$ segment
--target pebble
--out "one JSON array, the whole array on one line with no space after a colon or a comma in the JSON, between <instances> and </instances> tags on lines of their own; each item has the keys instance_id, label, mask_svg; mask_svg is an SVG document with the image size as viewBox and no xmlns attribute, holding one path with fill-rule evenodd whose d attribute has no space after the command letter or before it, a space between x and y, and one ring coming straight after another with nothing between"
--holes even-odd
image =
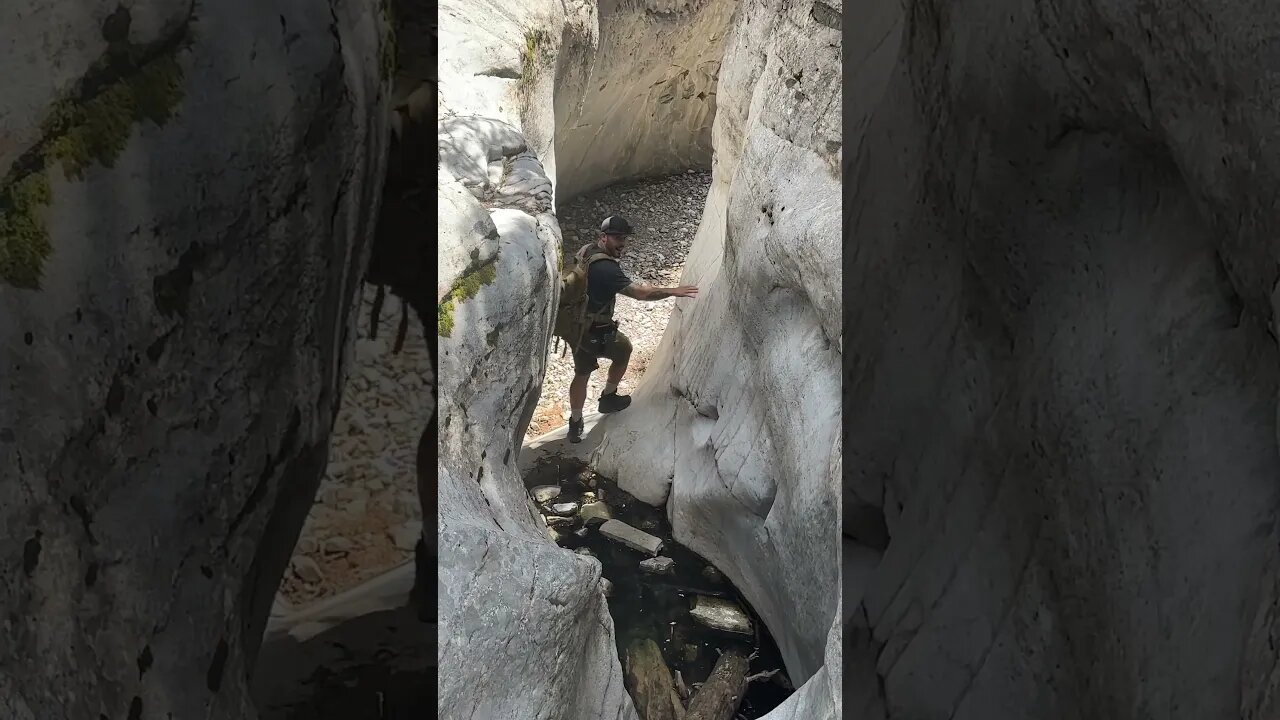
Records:
<instances>
[{"instance_id":1,"label":"pebble","mask_svg":"<svg viewBox=\"0 0 1280 720\"><path fill-rule=\"evenodd\" d=\"M390 534L394 544L398 548L403 551L409 552L413 551L422 533L421 522L410 521L399 526L393 529Z\"/></svg>"},{"instance_id":2,"label":"pebble","mask_svg":"<svg viewBox=\"0 0 1280 720\"><path fill-rule=\"evenodd\" d=\"M536 503L543 504L548 502L558 497L561 493L561 487L554 485L543 485L532 488L530 492Z\"/></svg>"},{"instance_id":3,"label":"pebble","mask_svg":"<svg viewBox=\"0 0 1280 720\"><path fill-rule=\"evenodd\" d=\"M328 538L324 543L324 555L338 555L348 553L354 549L354 542L348 538L339 536Z\"/></svg>"},{"instance_id":4,"label":"pebble","mask_svg":"<svg viewBox=\"0 0 1280 720\"><path fill-rule=\"evenodd\" d=\"M554 514L565 516L571 515L578 511L579 507L579 503L575 502L566 502L553 504L549 508Z\"/></svg>"},{"instance_id":5,"label":"pebble","mask_svg":"<svg viewBox=\"0 0 1280 720\"><path fill-rule=\"evenodd\" d=\"M693 608L690 613L694 620L707 627L721 631L736 634L748 635L752 634L752 628L750 620L743 609L735 603L723 599L705 596L696 596Z\"/></svg>"},{"instance_id":6,"label":"pebble","mask_svg":"<svg viewBox=\"0 0 1280 720\"><path fill-rule=\"evenodd\" d=\"M292 559L291 565L294 572L301 580L307 583L318 583L324 578L324 574L315 560L306 556L299 556Z\"/></svg>"},{"instance_id":7,"label":"pebble","mask_svg":"<svg viewBox=\"0 0 1280 720\"><path fill-rule=\"evenodd\" d=\"M653 558L647 559L640 563L641 570L648 573L661 575L671 573L674 568L674 559L663 556Z\"/></svg>"},{"instance_id":8,"label":"pebble","mask_svg":"<svg viewBox=\"0 0 1280 720\"><path fill-rule=\"evenodd\" d=\"M600 526L599 531L603 536L636 550L652 556L657 555L663 544L662 540L613 518L605 522Z\"/></svg>"},{"instance_id":9,"label":"pebble","mask_svg":"<svg viewBox=\"0 0 1280 720\"><path fill-rule=\"evenodd\" d=\"M364 487L344 486L337 489L335 494L336 498L339 502L349 502L361 498L367 498L368 494L368 490Z\"/></svg>"},{"instance_id":10,"label":"pebble","mask_svg":"<svg viewBox=\"0 0 1280 720\"><path fill-rule=\"evenodd\" d=\"M638 230L621 262L625 272L634 279L665 287L677 285L701 217L711 179L710 171L697 170L656 178L616 184L574 199L556 209L564 238L562 248L567 258L598 236L599 223L609 214L622 215ZM630 367L618 390L623 394L633 393L662 336L676 301L641 302L622 296L617 298L615 318L633 345ZM567 388L573 376L572 358L550 350L542 394L526 436L528 440L565 424L562 414L567 411ZM605 372L593 373L588 385L588 409L592 411L605 381ZM594 478L584 483L594 488Z\"/></svg>"},{"instance_id":11,"label":"pebble","mask_svg":"<svg viewBox=\"0 0 1280 720\"><path fill-rule=\"evenodd\" d=\"M602 523L614 518L608 506L602 502L597 501L586 503L580 507L578 514L588 526Z\"/></svg>"}]
</instances>

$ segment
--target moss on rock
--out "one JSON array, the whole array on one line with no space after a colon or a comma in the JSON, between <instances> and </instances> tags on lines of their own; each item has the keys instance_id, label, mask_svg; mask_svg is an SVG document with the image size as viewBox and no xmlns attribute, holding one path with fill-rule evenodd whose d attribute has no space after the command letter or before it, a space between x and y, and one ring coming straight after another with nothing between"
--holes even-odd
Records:
<instances>
[{"instance_id":1,"label":"moss on rock","mask_svg":"<svg viewBox=\"0 0 1280 720\"><path fill-rule=\"evenodd\" d=\"M159 127L168 121L182 98L183 71L175 56L162 56L145 65L136 72L109 86L92 98L82 103L63 101L56 105L46 125L47 136L52 138L47 151L50 158L61 163L64 174L70 179L82 179L84 172L94 164L110 168L127 145L136 124L148 119Z\"/></svg>"},{"instance_id":2,"label":"moss on rock","mask_svg":"<svg viewBox=\"0 0 1280 720\"><path fill-rule=\"evenodd\" d=\"M51 244L42 211L50 202L52 195L46 170L42 168L6 186L0 192L0 276L0 280L19 288L34 289L39 287L43 262L51 252Z\"/></svg>"},{"instance_id":3,"label":"moss on rock","mask_svg":"<svg viewBox=\"0 0 1280 720\"><path fill-rule=\"evenodd\" d=\"M525 45L521 52L521 64L522 68L521 81L526 84L532 82L538 65L540 51L544 54L551 52L548 46L551 37L547 30L540 29L525 29L524 34Z\"/></svg>"},{"instance_id":4,"label":"moss on rock","mask_svg":"<svg viewBox=\"0 0 1280 720\"><path fill-rule=\"evenodd\" d=\"M0 281L22 289L40 289L44 262L53 250L43 214L52 201L48 174L56 163L68 179L82 179L86 170L96 164L111 168L128 143L135 125L147 119L160 126L170 119L183 96L184 73L176 55L180 45L104 85L85 100L62 99L54 104L42 126L42 139L33 151L19 161L0 183ZM90 73L103 72L110 62L105 56Z\"/></svg>"},{"instance_id":5,"label":"moss on rock","mask_svg":"<svg viewBox=\"0 0 1280 720\"><path fill-rule=\"evenodd\" d=\"M442 337L450 337L454 325L453 314L456 306L465 300L475 296L479 292L480 288L493 282L496 278L496 257L483 264L465 272L454 287L438 307L438 335Z\"/></svg>"}]
</instances>

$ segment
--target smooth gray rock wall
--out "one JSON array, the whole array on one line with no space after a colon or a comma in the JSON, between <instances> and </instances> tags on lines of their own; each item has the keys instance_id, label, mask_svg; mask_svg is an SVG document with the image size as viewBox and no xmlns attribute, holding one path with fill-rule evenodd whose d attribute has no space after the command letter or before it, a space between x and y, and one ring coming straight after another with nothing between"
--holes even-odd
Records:
<instances>
[{"instance_id":1,"label":"smooth gray rock wall","mask_svg":"<svg viewBox=\"0 0 1280 720\"><path fill-rule=\"evenodd\" d=\"M597 460L599 471L648 503L667 503L676 538L725 571L765 620L783 652L789 676L798 684L814 676L824 664L839 600L841 289L839 21L810 8L769 0L743 1L727 43L720 80L712 188L681 282L701 288L697 300L678 300L662 342L641 383L632 408L600 423L604 436ZM838 689L827 688L825 706L806 705L815 718L839 703ZM816 680L826 688L829 672Z\"/></svg>"},{"instance_id":2,"label":"smooth gray rock wall","mask_svg":"<svg viewBox=\"0 0 1280 720\"><path fill-rule=\"evenodd\" d=\"M0 115L0 433L0 606L5 609L0 647L0 717L27 720L50 718L253 718L247 683L275 591L320 478L343 376L350 315L368 253L384 168L388 87L379 60L387 23L375 0L336 0L317 13L314 4L284 0L201 4L160 0L148 3L8 3L0 13L3 110ZM44 223L47 252L32 262L32 223ZM47 182L47 199L23 206L14 197Z\"/></svg>"},{"instance_id":3,"label":"smooth gray rock wall","mask_svg":"<svg viewBox=\"0 0 1280 720\"><path fill-rule=\"evenodd\" d=\"M1277 527L1280 474L1276 427L1277 356L1273 293L1280 274L1274 194L1280 159L1275 143L1280 85L1265 39L1280 32L1280 13L1236 2L1179 3L923 2L851 6L851 117L846 191L850 204L845 257L849 345L857 351L847 386L848 497L867 510L854 535L889 538L882 559L855 588L847 696L865 718L1267 718L1279 713Z\"/></svg>"}]
</instances>

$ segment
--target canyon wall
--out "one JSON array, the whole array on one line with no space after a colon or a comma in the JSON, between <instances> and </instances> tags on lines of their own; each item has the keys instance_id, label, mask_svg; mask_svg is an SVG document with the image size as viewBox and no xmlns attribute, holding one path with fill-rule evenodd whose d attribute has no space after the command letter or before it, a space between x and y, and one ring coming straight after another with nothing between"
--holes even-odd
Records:
<instances>
[{"instance_id":1,"label":"canyon wall","mask_svg":"<svg viewBox=\"0 0 1280 720\"><path fill-rule=\"evenodd\" d=\"M544 166L545 144L540 154L525 136L551 127L528 119L520 104L539 97L550 108L551 79L547 70L524 67L525 79L519 78L526 29L536 28L538 38L558 37L564 17L557 6L504 8L467 2L441 5L438 208L438 520L439 714L445 718L636 719L635 710L624 688L598 561L557 548L526 494L518 466L521 442L540 392L558 289L560 230L552 209L552 180ZM550 67L550 49L538 47L539 68Z\"/></svg>"},{"instance_id":2,"label":"canyon wall","mask_svg":"<svg viewBox=\"0 0 1280 720\"><path fill-rule=\"evenodd\" d=\"M559 232L550 201L630 176L706 163L714 136L717 183L704 218L704 236L689 263L703 273L727 261L736 280L700 303L703 327L748 311L747 296L729 302L733 292L745 290L779 321L741 335L739 345L760 345L760 353L717 354L700 339L681 337L699 357L696 384L710 380L724 423L713 432L689 400L678 402L694 434L703 436L691 472L708 504L677 504L677 530L711 524L693 545L732 573L780 640L792 678L811 681L770 718L831 718L839 699L838 567L839 385L839 7L779 3L623 3L498 7L480 0L455 0L442 6L440 114L440 439L441 609L441 713L451 717L594 718L635 716L623 687L609 618L599 586L600 564L554 546L528 500L513 460L540 388L557 288ZM726 444L766 436L778 439L762 456L727 458L752 465L734 491L714 488L714 451L704 447L711 434ZM710 378L764 372L760 398ZM636 408L632 430L657 436L670 417ZM761 477L761 463L782 461L794 482L779 490ZM783 350L796 342L812 356L797 364ZM646 462L647 447L636 447L630 463ZM743 571L752 557L761 564L757 575ZM485 668L517 668L497 678ZM640 491L650 501L666 494Z\"/></svg>"},{"instance_id":3,"label":"canyon wall","mask_svg":"<svg viewBox=\"0 0 1280 720\"><path fill-rule=\"evenodd\" d=\"M1240 2L1180 3L941 2L867 3L850 8L850 135L845 186L849 207L844 258L851 371L846 381L846 530L859 552L852 583L846 698L853 718L1268 718L1280 714L1280 672L1273 646L1280 629L1278 501L1276 297L1280 248L1274 190L1279 174L1280 76L1269 72L1280 13Z\"/></svg>"},{"instance_id":4,"label":"canyon wall","mask_svg":"<svg viewBox=\"0 0 1280 720\"><path fill-rule=\"evenodd\" d=\"M701 288L697 300L678 300L660 347L649 366L632 408L601 423L606 434L597 458L598 469L647 502L667 505L676 537L726 572L770 626L797 685L823 667L830 634L838 631L839 565L841 376L840 7L816 3L793 4L774 0L743 0L728 40L721 68L712 184L703 218L680 282ZM838 704L839 692L831 686L824 708L809 707L812 718Z\"/></svg>"},{"instance_id":5,"label":"canyon wall","mask_svg":"<svg viewBox=\"0 0 1280 720\"><path fill-rule=\"evenodd\" d=\"M311 3L277 0L200 5L164 0L150 3L8 4L0 13L0 65L8 69L0 86L0 411L0 605L5 611L0 659L0 716L7 718L256 717L246 686L272 599L321 476L350 344L351 313L372 239L386 157L388 25L376 0L335 0L321 13Z\"/></svg>"}]
</instances>

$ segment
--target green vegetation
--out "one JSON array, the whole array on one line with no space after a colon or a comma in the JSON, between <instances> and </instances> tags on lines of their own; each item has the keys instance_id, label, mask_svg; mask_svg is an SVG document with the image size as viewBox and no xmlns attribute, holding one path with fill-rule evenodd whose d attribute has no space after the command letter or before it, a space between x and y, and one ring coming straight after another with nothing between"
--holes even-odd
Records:
<instances>
[{"instance_id":1,"label":"green vegetation","mask_svg":"<svg viewBox=\"0 0 1280 720\"><path fill-rule=\"evenodd\" d=\"M546 45L551 39L549 33L542 29L526 29L524 33L525 45L521 52L521 83L526 84L531 83L534 77L540 50L544 52L550 52Z\"/></svg>"},{"instance_id":2,"label":"green vegetation","mask_svg":"<svg viewBox=\"0 0 1280 720\"><path fill-rule=\"evenodd\" d=\"M465 272L445 299L438 307L438 335L442 337L450 337L454 324L453 314L456 306L465 300L473 297L479 292L480 288L493 282L496 277L496 257L479 266Z\"/></svg>"},{"instance_id":3,"label":"green vegetation","mask_svg":"<svg viewBox=\"0 0 1280 720\"><path fill-rule=\"evenodd\" d=\"M183 96L183 72L174 49L101 86L92 96L81 100L63 99L54 104L42 125L41 142L18 162L0 184L0 281L22 289L39 289L44 263L53 250L43 214L52 200L49 173L57 163L67 179L81 180L86 170L96 164L111 168L130 140L134 125L146 119L160 126L170 119ZM105 55L86 76L107 73L107 60Z\"/></svg>"},{"instance_id":4,"label":"green vegetation","mask_svg":"<svg viewBox=\"0 0 1280 720\"><path fill-rule=\"evenodd\" d=\"M147 119L159 126L165 124L182 98L183 72L175 56L163 56L155 59L130 76L104 88L102 92L82 104L63 101L57 104L46 124L45 138L50 138L47 157L60 162L68 179L82 179L84 171L95 163L110 168L130 139L134 125Z\"/></svg>"},{"instance_id":5,"label":"green vegetation","mask_svg":"<svg viewBox=\"0 0 1280 720\"><path fill-rule=\"evenodd\" d=\"M52 195L46 172L43 170L30 174L6 186L0 193L0 274L0 280L18 288L38 290L43 262L51 252L49 235L41 210L50 203Z\"/></svg>"}]
</instances>

